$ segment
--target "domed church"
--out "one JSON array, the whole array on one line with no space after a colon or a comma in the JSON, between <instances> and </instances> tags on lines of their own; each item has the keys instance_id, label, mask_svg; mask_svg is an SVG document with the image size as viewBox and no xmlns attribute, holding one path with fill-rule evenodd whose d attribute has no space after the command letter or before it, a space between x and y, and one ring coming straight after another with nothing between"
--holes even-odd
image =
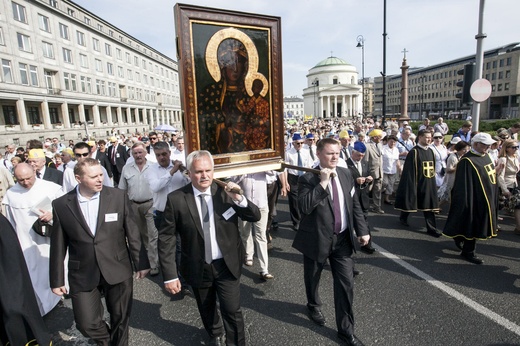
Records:
<instances>
[{"instance_id":1,"label":"domed church","mask_svg":"<svg viewBox=\"0 0 520 346\"><path fill-rule=\"evenodd\" d=\"M313 115L320 118L343 117L356 117L361 113L362 103L362 87L358 83L358 73L355 67L339 57L330 56L319 63L309 70L307 77L307 87L303 90L304 106L304 111L306 115Z\"/></svg>"}]
</instances>

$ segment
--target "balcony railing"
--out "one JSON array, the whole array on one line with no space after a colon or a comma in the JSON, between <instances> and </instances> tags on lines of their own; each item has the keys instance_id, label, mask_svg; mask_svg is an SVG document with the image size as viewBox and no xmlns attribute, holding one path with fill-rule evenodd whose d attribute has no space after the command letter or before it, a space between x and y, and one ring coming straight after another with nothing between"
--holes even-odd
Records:
<instances>
[{"instance_id":1,"label":"balcony railing","mask_svg":"<svg viewBox=\"0 0 520 346\"><path fill-rule=\"evenodd\" d=\"M50 88L46 89L48 90L48 94L51 95L61 95L61 89Z\"/></svg>"}]
</instances>

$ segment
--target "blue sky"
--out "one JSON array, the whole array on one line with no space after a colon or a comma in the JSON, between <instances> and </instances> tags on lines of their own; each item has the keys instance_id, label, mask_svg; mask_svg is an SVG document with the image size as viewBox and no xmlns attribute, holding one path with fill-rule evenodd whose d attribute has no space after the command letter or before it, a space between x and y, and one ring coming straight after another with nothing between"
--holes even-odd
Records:
<instances>
[{"instance_id":1,"label":"blue sky","mask_svg":"<svg viewBox=\"0 0 520 346\"><path fill-rule=\"evenodd\" d=\"M307 86L306 76L309 70L319 62L332 54L345 60L356 67L361 78L361 49L356 48L356 36L363 35L365 39L365 77L376 77L382 69L383 0L202 0L196 1L184 0L183 3L245 12L256 13L282 17L282 46L284 90L284 96L301 96L303 88ZM478 12L480 0L387 0L387 75L399 73L403 56L402 51L406 47L408 64L412 67L424 67L473 54L476 50L475 36L478 30ZM75 0L78 4L143 42L172 58L176 59L175 44L175 31L173 9L175 2L164 0ZM484 13L484 33L488 34L484 42L485 50L520 41L520 26L518 18L520 11L520 0L487 0Z\"/></svg>"}]
</instances>

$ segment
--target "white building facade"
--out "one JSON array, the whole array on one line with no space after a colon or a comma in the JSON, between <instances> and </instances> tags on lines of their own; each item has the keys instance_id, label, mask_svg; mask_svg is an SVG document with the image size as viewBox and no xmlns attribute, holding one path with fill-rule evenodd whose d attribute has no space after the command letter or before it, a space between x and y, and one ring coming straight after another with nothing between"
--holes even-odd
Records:
<instances>
[{"instance_id":1,"label":"white building facade","mask_svg":"<svg viewBox=\"0 0 520 346\"><path fill-rule=\"evenodd\" d=\"M306 114L321 118L342 117L356 117L361 113L362 103L362 87L358 83L358 73L355 67L344 60L336 57L329 57L310 69L307 78L307 87L303 90L304 104L304 110Z\"/></svg>"},{"instance_id":2,"label":"white building facade","mask_svg":"<svg viewBox=\"0 0 520 346\"><path fill-rule=\"evenodd\" d=\"M159 124L167 123L182 129L178 69L176 62L69 0L3 0L0 4L0 58L2 65L0 77L0 145L12 143L23 145L29 139L42 139L46 137L57 137L63 140L84 138L87 130L93 138L104 138L114 130L120 133L144 132Z\"/></svg>"},{"instance_id":3,"label":"white building facade","mask_svg":"<svg viewBox=\"0 0 520 346\"><path fill-rule=\"evenodd\" d=\"M304 114L304 100L301 98L294 96L290 97L284 97L284 118L287 119L295 118L296 119L303 118Z\"/></svg>"}]
</instances>

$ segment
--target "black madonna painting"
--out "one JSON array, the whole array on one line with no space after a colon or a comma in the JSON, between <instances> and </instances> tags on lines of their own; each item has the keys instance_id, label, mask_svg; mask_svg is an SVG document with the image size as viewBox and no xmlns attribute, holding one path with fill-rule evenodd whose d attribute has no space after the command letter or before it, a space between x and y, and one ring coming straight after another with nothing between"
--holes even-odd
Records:
<instances>
[{"instance_id":1,"label":"black madonna painting","mask_svg":"<svg viewBox=\"0 0 520 346\"><path fill-rule=\"evenodd\" d=\"M283 133L282 108L280 37L280 19L276 18L183 5L176 5L177 30L179 35L179 66L188 141L191 150L201 149L209 151L217 157L216 163L250 163L255 160L278 159L282 157Z\"/></svg>"}]
</instances>

